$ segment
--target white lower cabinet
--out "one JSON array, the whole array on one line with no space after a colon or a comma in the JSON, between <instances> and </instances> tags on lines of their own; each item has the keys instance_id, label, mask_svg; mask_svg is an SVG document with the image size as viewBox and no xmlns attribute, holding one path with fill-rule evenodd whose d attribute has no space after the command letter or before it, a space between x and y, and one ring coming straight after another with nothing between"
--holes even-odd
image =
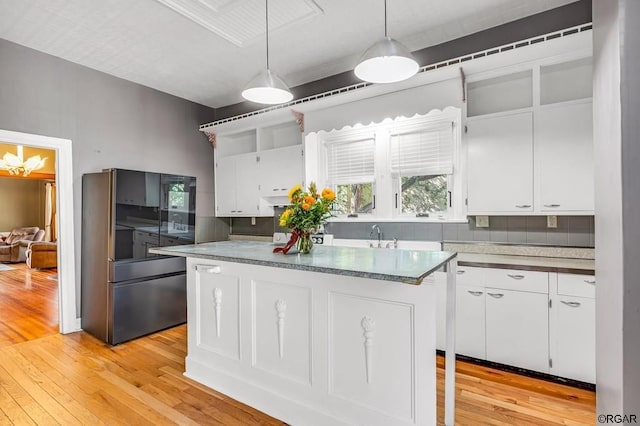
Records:
<instances>
[{"instance_id":1,"label":"white lower cabinet","mask_svg":"<svg viewBox=\"0 0 640 426\"><path fill-rule=\"evenodd\" d=\"M552 291L552 303L550 311L550 337L552 366L550 372L555 375L591 383L595 383L595 314L594 277L581 275L557 274L558 284L557 291Z\"/></svg>"},{"instance_id":2,"label":"white lower cabinet","mask_svg":"<svg viewBox=\"0 0 640 426\"><path fill-rule=\"evenodd\" d=\"M595 280L593 276L583 275L461 266L457 277L456 298L456 353L475 358L546 373L571 379L595 383ZM446 273L437 272L435 276L437 303L437 348L444 351L446 339L445 323L446 291Z\"/></svg>"},{"instance_id":3,"label":"white lower cabinet","mask_svg":"<svg viewBox=\"0 0 640 426\"><path fill-rule=\"evenodd\" d=\"M555 316L554 320L555 336L555 353L552 357L553 363L553 374L560 376L575 379L595 384L595 299L572 297L559 297L553 309Z\"/></svg>"},{"instance_id":4,"label":"white lower cabinet","mask_svg":"<svg viewBox=\"0 0 640 426\"><path fill-rule=\"evenodd\" d=\"M548 340L548 294L534 293L500 289L486 288L486 352L487 360L542 372L548 372L549 349Z\"/></svg>"},{"instance_id":5,"label":"white lower cabinet","mask_svg":"<svg viewBox=\"0 0 640 426\"><path fill-rule=\"evenodd\" d=\"M485 332L485 289L482 287L466 286L463 285L456 288L456 352L465 355L480 359L486 359Z\"/></svg>"}]
</instances>

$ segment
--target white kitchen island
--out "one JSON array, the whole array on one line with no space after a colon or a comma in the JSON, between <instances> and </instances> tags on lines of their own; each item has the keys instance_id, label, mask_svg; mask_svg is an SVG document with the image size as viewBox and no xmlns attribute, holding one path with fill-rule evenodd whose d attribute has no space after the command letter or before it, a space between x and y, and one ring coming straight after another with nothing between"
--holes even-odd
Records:
<instances>
[{"instance_id":1,"label":"white kitchen island","mask_svg":"<svg viewBox=\"0 0 640 426\"><path fill-rule=\"evenodd\" d=\"M448 264L448 301L455 301L456 254L447 252L316 246L310 255L272 254L273 244L261 242L230 241L150 249L152 253L187 257L188 279L188 351L185 375L292 425L436 425L436 294L429 275ZM448 307L445 418L445 424L454 424L454 303L447 303Z\"/></svg>"}]
</instances>

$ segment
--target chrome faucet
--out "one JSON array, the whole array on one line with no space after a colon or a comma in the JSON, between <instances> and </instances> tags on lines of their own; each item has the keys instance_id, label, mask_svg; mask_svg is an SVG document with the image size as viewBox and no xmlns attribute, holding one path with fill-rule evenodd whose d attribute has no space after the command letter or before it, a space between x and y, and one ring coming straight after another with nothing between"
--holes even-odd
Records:
<instances>
[{"instance_id":1,"label":"chrome faucet","mask_svg":"<svg viewBox=\"0 0 640 426\"><path fill-rule=\"evenodd\" d=\"M377 247L379 248L381 247L382 233L381 229L380 228L377 224L374 224L371 229L370 238L372 238L375 232L377 233L377 237L378 243Z\"/></svg>"}]
</instances>

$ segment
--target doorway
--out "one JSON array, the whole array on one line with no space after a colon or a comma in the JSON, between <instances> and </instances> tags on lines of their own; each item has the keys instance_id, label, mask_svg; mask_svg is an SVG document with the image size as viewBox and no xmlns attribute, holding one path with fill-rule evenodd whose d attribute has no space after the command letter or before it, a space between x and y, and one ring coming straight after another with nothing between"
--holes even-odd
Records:
<instances>
[{"instance_id":1,"label":"doorway","mask_svg":"<svg viewBox=\"0 0 640 426\"><path fill-rule=\"evenodd\" d=\"M65 334L81 330L77 316L75 254L73 208L73 178L72 155L72 144L71 140L11 131L0 129L0 142L56 150L56 162L55 169L58 189L55 196L56 210L58 214L58 246L57 250L58 262L58 303L59 329L60 333Z\"/></svg>"}]
</instances>

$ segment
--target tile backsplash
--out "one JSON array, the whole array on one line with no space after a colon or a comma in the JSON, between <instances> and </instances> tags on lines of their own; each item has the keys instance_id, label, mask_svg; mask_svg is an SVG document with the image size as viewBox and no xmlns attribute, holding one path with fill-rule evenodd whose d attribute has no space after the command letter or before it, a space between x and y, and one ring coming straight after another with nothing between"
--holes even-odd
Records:
<instances>
[{"instance_id":1,"label":"tile backsplash","mask_svg":"<svg viewBox=\"0 0 640 426\"><path fill-rule=\"evenodd\" d=\"M441 241L468 241L491 242L526 244L543 244L559 246L594 247L594 216L557 216L557 228L547 228L546 216L491 216L489 222L489 227L485 228L476 227L475 217L469 217L469 223L429 223L407 222L382 222L378 223L385 239ZM335 238L369 239L372 225L377 222L334 222L327 224L325 228L327 233L333 234Z\"/></svg>"},{"instance_id":2,"label":"tile backsplash","mask_svg":"<svg viewBox=\"0 0 640 426\"><path fill-rule=\"evenodd\" d=\"M557 216L557 228L547 228L547 216L490 216L488 228L477 228L475 217L471 216L468 223L440 223L400 222L330 222L325 227L325 233L333 234L335 238L362 239L369 239L372 225L378 224L383 234L382 239L435 241L471 241L528 244L543 244L557 246L586 247L594 247L594 216ZM256 224L252 226L250 218L233 218L231 222L231 235L253 235L270 236L279 229L276 218L256 218Z\"/></svg>"}]
</instances>

